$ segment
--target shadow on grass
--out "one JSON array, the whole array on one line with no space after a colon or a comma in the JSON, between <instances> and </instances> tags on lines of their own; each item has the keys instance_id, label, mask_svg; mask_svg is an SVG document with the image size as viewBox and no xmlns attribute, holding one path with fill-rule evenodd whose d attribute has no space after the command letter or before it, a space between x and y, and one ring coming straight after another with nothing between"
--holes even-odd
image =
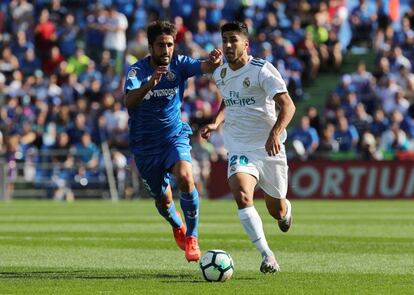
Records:
<instances>
[{"instance_id":1,"label":"shadow on grass","mask_svg":"<svg viewBox=\"0 0 414 295\"><path fill-rule=\"evenodd\" d=\"M138 272L121 272L117 273L111 272L106 272L90 270L75 270L59 271L51 270L49 271L0 271L0 280L5 279L77 279L96 280L119 279L123 279L127 280L132 279L154 279L169 282L175 281L180 282L184 281L197 283L202 281L202 280L185 273L181 274L150 273Z\"/></svg>"},{"instance_id":2,"label":"shadow on grass","mask_svg":"<svg viewBox=\"0 0 414 295\"><path fill-rule=\"evenodd\" d=\"M156 280L165 283L206 283L198 274L190 273L173 274L140 272L128 272L122 271L118 272L86 270L69 270L65 271L47 270L41 271L0 271L0 281L6 279L26 279L66 280L70 279L77 280L109 280L113 279L120 280ZM246 281L255 280L253 277L239 277L238 280Z\"/></svg>"}]
</instances>

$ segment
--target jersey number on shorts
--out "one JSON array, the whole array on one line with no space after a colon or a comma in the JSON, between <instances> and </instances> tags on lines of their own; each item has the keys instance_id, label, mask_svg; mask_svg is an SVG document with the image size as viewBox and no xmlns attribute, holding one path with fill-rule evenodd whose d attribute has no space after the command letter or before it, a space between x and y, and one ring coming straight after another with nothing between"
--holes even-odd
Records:
<instances>
[{"instance_id":1,"label":"jersey number on shorts","mask_svg":"<svg viewBox=\"0 0 414 295\"><path fill-rule=\"evenodd\" d=\"M247 157L243 155L239 157L240 156L234 155L233 155L230 160L230 162L229 166L233 166L237 164L238 163L240 165L247 165L248 163L248 159Z\"/></svg>"}]
</instances>

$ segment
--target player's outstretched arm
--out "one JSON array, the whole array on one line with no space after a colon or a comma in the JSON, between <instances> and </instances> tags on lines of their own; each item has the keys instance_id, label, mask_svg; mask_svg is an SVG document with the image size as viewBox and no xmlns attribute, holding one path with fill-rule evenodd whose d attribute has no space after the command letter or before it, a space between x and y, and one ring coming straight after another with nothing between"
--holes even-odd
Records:
<instances>
[{"instance_id":1,"label":"player's outstretched arm","mask_svg":"<svg viewBox=\"0 0 414 295\"><path fill-rule=\"evenodd\" d=\"M155 69L151 78L148 82L144 84L140 87L135 89L131 89L125 96L125 104L128 109L136 107L145 97L152 88L159 83L163 75L167 73L167 67L165 66L160 66Z\"/></svg>"},{"instance_id":2,"label":"player's outstretched arm","mask_svg":"<svg viewBox=\"0 0 414 295\"><path fill-rule=\"evenodd\" d=\"M206 139L208 139L210 136L212 131L216 130L220 124L224 121L224 103L222 100L220 107L220 108L214 119L212 123L205 126L201 128L201 136Z\"/></svg>"},{"instance_id":3,"label":"player's outstretched arm","mask_svg":"<svg viewBox=\"0 0 414 295\"><path fill-rule=\"evenodd\" d=\"M223 54L221 50L219 49L215 49L211 51L209 55L209 59L201 62L201 69L203 73L210 73L214 72L215 69L222 64L223 61L222 60Z\"/></svg>"},{"instance_id":4,"label":"player's outstretched arm","mask_svg":"<svg viewBox=\"0 0 414 295\"><path fill-rule=\"evenodd\" d=\"M280 108L280 111L277 120L270 133L267 141L265 145L266 150L269 156L274 156L280 152L281 148L281 144L279 136L286 128L292 119L295 112L296 108L290 96L287 92L279 93L275 95L274 99Z\"/></svg>"}]
</instances>

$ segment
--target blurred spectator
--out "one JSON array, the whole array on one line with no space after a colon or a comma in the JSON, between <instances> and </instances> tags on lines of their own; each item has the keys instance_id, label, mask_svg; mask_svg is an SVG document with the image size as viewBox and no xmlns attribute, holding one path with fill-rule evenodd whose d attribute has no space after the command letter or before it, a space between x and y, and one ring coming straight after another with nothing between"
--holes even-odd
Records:
<instances>
[{"instance_id":1,"label":"blurred spectator","mask_svg":"<svg viewBox=\"0 0 414 295\"><path fill-rule=\"evenodd\" d=\"M20 131L19 129L19 139L18 152L16 156L17 159L20 160L24 161L26 158L28 150L34 146L36 142L38 135L33 131L32 126L29 122L24 122Z\"/></svg>"},{"instance_id":2,"label":"blurred spectator","mask_svg":"<svg viewBox=\"0 0 414 295\"><path fill-rule=\"evenodd\" d=\"M291 131L288 136L289 140L292 141L295 152L297 156L301 159L306 159L315 152L319 144L319 137L317 132L314 128L310 126L310 121L308 116L302 116L300 121L300 125Z\"/></svg>"},{"instance_id":3,"label":"blurred spectator","mask_svg":"<svg viewBox=\"0 0 414 295\"><path fill-rule=\"evenodd\" d=\"M328 31L326 27L324 27L324 18L322 13L316 13L313 17L312 23L306 27L306 32L311 34L312 41L316 44L316 49L318 53L321 67L326 68L329 56L328 48L325 43L328 41L329 36Z\"/></svg>"},{"instance_id":4,"label":"blurred spectator","mask_svg":"<svg viewBox=\"0 0 414 295\"><path fill-rule=\"evenodd\" d=\"M12 73L19 68L19 62L17 58L12 52L10 47L4 47L2 51L0 59L0 70L5 76L7 81L8 81L12 79Z\"/></svg>"},{"instance_id":5,"label":"blurred spectator","mask_svg":"<svg viewBox=\"0 0 414 295\"><path fill-rule=\"evenodd\" d=\"M368 105L369 101L371 95L372 87L372 83L374 82L373 75L369 72L367 71L365 61L360 61L357 66L357 68L356 72L352 73L351 78L352 84L355 88L355 91L358 95L359 100L360 100Z\"/></svg>"},{"instance_id":6,"label":"blurred spectator","mask_svg":"<svg viewBox=\"0 0 414 295\"><path fill-rule=\"evenodd\" d=\"M355 108L358 103L358 100L356 92L350 91L349 92L345 94L344 98L341 104L341 108L343 111L347 119L351 119L355 114Z\"/></svg>"},{"instance_id":7,"label":"blurred spectator","mask_svg":"<svg viewBox=\"0 0 414 295\"><path fill-rule=\"evenodd\" d=\"M74 152L76 156L75 159L78 168L75 176L74 177L74 187L86 187L88 186L93 187L100 186L99 181L100 174L99 173L99 167L100 153L99 149L96 144L92 142L91 135L88 133L83 133L81 137L81 141L77 144L75 146Z\"/></svg>"},{"instance_id":8,"label":"blurred spectator","mask_svg":"<svg viewBox=\"0 0 414 295\"><path fill-rule=\"evenodd\" d=\"M209 142L214 146L215 154L210 155L212 161L225 160L227 160L227 151L224 146L224 140L222 131L223 127L223 123L219 125L215 132L212 133L209 139Z\"/></svg>"},{"instance_id":9,"label":"blurred spectator","mask_svg":"<svg viewBox=\"0 0 414 295\"><path fill-rule=\"evenodd\" d=\"M408 100L403 97L403 93L400 89L394 93L393 97L391 97L384 102L383 108L386 114L390 114L394 111L396 110L402 113L402 114L406 114L410 104L409 104Z\"/></svg>"},{"instance_id":10,"label":"blurred spectator","mask_svg":"<svg viewBox=\"0 0 414 295\"><path fill-rule=\"evenodd\" d=\"M49 12L46 8L42 10L39 19L39 21L34 30L35 36L35 43L37 51L36 53L40 58L43 63L48 57L49 52L55 42L57 38L56 31L56 26L49 18Z\"/></svg>"},{"instance_id":11,"label":"blurred spectator","mask_svg":"<svg viewBox=\"0 0 414 295\"><path fill-rule=\"evenodd\" d=\"M353 151L355 150L358 143L359 137L358 133L356 129L353 125L348 124L348 120L347 118L343 116L338 119L338 125L334 133L334 137L339 143L339 150L342 151Z\"/></svg>"},{"instance_id":12,"label":"blurred spectator","mask_svg":"<svg viewBox=\"0 0 414 295\"><path fill-rule=\"evenodd\" d=\"M375 78L377 83L383 79L389 79L391 74L390 65L389 60L385 57L381 57L376 65L376 69L374 70L373 75Z\"/></svg>"},{"instance_id":13,"label":"blurred spectator","mask_svg":"<svg viewBox=\"0 0 414 295\"><path fill-rule=\"evenodd\" d=\"M82 135L85 133L89 133L91 129L87 126L86 122L86 118L84 114L82 113L78 113L75 118L75 121L68 126L67 131L69 138L70 143L74 145L79 144L81 141Z\"/></svg>"},{"instance_id":14,"label":"blurred spectator","mask_svg":"<svg viewBox=\"0 0 414 295\"><path fill-rule=\"evenodd\" d=\"M386 118L383 110L379 108L374 111L373 120L370 125L369 128L374 136L377 137L381 137L381 136L389 127L389 121L387 117Z\"/></svg>"},{"instance_id":15,"label":"blurred spectator","mask_svg":"<svg viewBox=\"0 0 414 295\"><path fill-rule=\"evenodd\" d=\"M301 19L298 17L294 17L293 19L292 26L288 28L287 29L284 34L283 34L285 38L291 41L294 46L298 45L304 37L304 30L301 26Z\"/></svg>"},{"instance_id":16,"label":"blurred spectator","mask_svg":"<svg viewBox=\"0 0 414 295\"><path fill-rule=\"evenodd\" d=\"M205 18L202 18L206 21L207 27L210 32L213 31L218 31L219 29L219 24L223 17L222 16L222 10L224 6L224 1L222 0L200 0L199 3L199 11L204 10L203 15L205 12Z\"/></svg>"},{"instance_id":17,"label":"blurred spectator","mask_svg":"<svg viewBox=\"0 0 414 295\"><path fill-rule=\"evenodd\" d=\"M329 95L325 103L324 112L324 116L326 121L332 123L336 123L336 114L337 110L341 107L341 100L340 96L336 93L334 92Z\"/></svg>"},{"instance_id":18,"label":"blurred spectator","mask_svg":"<svg viewBox=\"0 0 414 295\"><path fill-rule=\"evenodd\" d=\"M304 72L305 78L309 81L315 80L321 64L317 47L313 39L312 32L308 31L305 34L304 39L298 44L297 49L298 57L301 59L305 66Z\"/></svg>"},{"instance_id":19,"label":"blurred spectator","mask_svg":"<svg viewBox=\"0 0 414 295\"><path fill-rule=\"evenodd\" d=\"M62 97L63 103L68 104L74 104L77 99L84 93L84 86L78 82L77 75L73 73L74 74L69 74L66 81L62 84Z\"/></svg>"},{"instance_id":20,"label":"blurred spectator","mask_svg":"<svg viewBox=\"0 0 414 295\"><path fill-rule=\"evenodd\" d=\"M126 37L126 31L128 27L128 21L124 14L120 13L115 6L110 6L109 13L107 19L103 26L103 29L105 33L103 47L111 52L111 56L115 61L115 69L118 74L122 72L123 61L124 53L126 49L127 44Z\"/></svg>"},{"instance_id":21,"label":"blurred spectator","mask_svg":"<svg viewBox=\"0 0 414 295\"><path fill-rule=\"evenodd\" d=\"M404 53L405 53L409 54L412 49L414 36L414 31L412 27L411 26L410 21L408 17L403 17L401 20L401 30L398 30L394 32L393 40L393 44L395 44L401 47Z\"/></svg>"},{"instance_id":22,"label":"blurred spectator","mask_svg":"<svg viewBox=\"0 0 414 295\"><path fill-rule=\"evenodd\" d=\"M391 55L389 58L390 62L391 72L396 73L399 69L402 65L410 71L411 71L412 67L411 61L406 57L403 54L401 47L397 46L395 46L392 50Z\"/></svg>"},{"instance_id":23,"label":"blurred spectator","mask_svg":"<svg viewBox=\"0 0 414 295\"><path fill-rule=\"evenodd\" d=\"M183 18L184 24L187 27L191 27L192 23L194 25L192 17L196 8L197 2L192 0L170 0L171 17L174 18L177 16L181 16Z\"/></svg>"},{"instance_id":24,"label":"blurred spectator","mask_svg":"<svg viewBox=\"0 0 414 295\"><path fill-rule=\"evenodd\" d=\"M409 69L402 65L401 65L399 69L398 73L395 74L395 78L397 85L401 87L401 89L404 93L404 95L410 102L414 102L414 74L409 71Z\"/></svg>"},{"instance_id":25,"label":"blurred spectator","mask_svg":"<svg viewBox=\"0 0 414 295\"><path fill-rule=\"evenodd\" d=\"M63 25L59 26L57 30L57 35L59 47L62 53L66 58L71 56L75 54L77 42L79 31L79 27L75 25L75 18L73 14L67 14L64 18ZM59 0L55 0L53 2L57 1Z\"/></svg>"},{"instance_id":26,"label":"blurred spectator","mask_svg":"<svg viewBox=\"0 0 414 295\"><path fill-rule=\"evenodd\" d=\"M325 41L326 48L328 55L328 61L329 65L333 66L333 68L335 71L339 72L341 66L343 61L342 50L342 46L339 39L337 34L334 30L330 30L328 34L328 38L326 42Z\"/></svg>"},{"instance_id":27,"label":"blurred spectator","mask_svg":"<svg viewBox=\"0 0 414 295\"><path fill-rule=\"evenodd\" d=\"M99 79L94 79L90 82L90 86L86 88L84 95L87 97L88 101L92 108L94 108L99 107L95 104L99 103L103 95L102 83Z\"/></svg>"},{"instance_id":28,"label":"blurred spectator","mask_svg":"<svg viewBox=\"0 0 414 295\"><path fill-rule=\"evenodd\" d=\"M194 41L201 46L204 50L209 51L211 51L214 47L214 46L211 42L211 35L207 28L206 22L203 20L199 20L197 23L197 28L193 37Z\"/></svg>"},{"instance_id":29,"label":"blurred spectator","mask_svg":"<svg viewBox=\"0 0 414 295\"><path fill-rule=\"evenodd\" d=\"M71 147L69 143L69 135L65 132L59 132L56 142L53 148L54 152L53 151L52 162L56 168L53 170L53 174L52 179L56 186L56 190L53 197L56 200L64 200L65 198L72 201L75 197L73 192L70 187L72 179L74 175L74 158L71 152Z\"/></svg>"},{"instance_id":30,"label":"blurred spectator","mask_svg":"<svg viewBox=\"0 0 414 295\"><path fill-rule=\"evenodd\" d=\"M102 51L103 47L104 34L103 27L107 17L107 13L103 6L99 4L93 5L91 13L88 14L86 18L87 25L86 30L86 37L85 37L87 53L90 57L96 61L98 60Z\"/></svg>"},{"instance_id":31,"label":"blurred spectator","mask_svg":"<svg viewBox=\"0 0 414 295\"><path fill-rule=\"evenodd\" d=\"M128 53L133 55L137 60L144 58L148 53L148 42L146 32L144 29L138 29L134 37L131 41L129 41L127 46L128 50Z\"/></svg>"},{"instance_id":32,"label":"blurred spectator","mask_svg":"<svg viewBox=\"0 0 414 295\"><path fill-rule=\"evenodd\" d=\"M409 138L414 138L414 123L413 118L404 114L400 111L396 109L390 115L391 124L395 124L394 123L398 124L399 128L403 130Z\"/></svg>"},{"instance_id":33,"label":"blurred spectator","mask_svg":"<svg viewBox=\"0 0 414 295\"><path fill-rule=\"evenodd\" d=\"M92 81L97 80L102 81L102 73L96 69L95 62L91 60L87 63L85 71L81 73L79 77L79 81L85 88L89 88L91 87Z\"/></svg>"},{"instance_id":34,"label":"blurred spectator","mask_svg":"<svg viewBox=\"0 0 414 295\"><path fill-rule=\"evenodd\" d=\"M329 159L330 155L335 152L339 151L339 146L338 142L334 139L335 126L333 124L329 123L328 124L324 126L322 130L319 144L316 153L317 158L322 158Z\"/></svg>"},{"instance_id":35,"label":"blurred spectator","mask_svg":"<svg viewBox=\"0 0 414 295\"><path fill-rule=\"evenodd\" d=\"M201 132L197 132L191 137L192 148L192 152L200 167L200 172L202 183L207 184L209 179L210 171L210 163L211 157L218 158L212 154L214 154L214 146L209 142L205 139L201 137ZM203 189L201 192L205 191Z\"/></svg>"},{"instance_id":36,"label":"blurred spectator","mask_svg":"<svg viewBox=\"0 0 414 295\"><path fill-rule=\"evenodd\" d=\"M377 141L374 135L368 131L366 131L362 134L361 145L361 158L364 160L382 160L383 158L378 146Z\"/></svg>"},{"instance_id":37,"label":"blurred spectator","mask_svg":"<svg viewBox=\"0 0 414 295\"><path fill-rule=\"evenodd\" d=\"M399 90L399 88L394 78L386 78L384 77L379 81L374 90L377 98L378 98L380 104L383 105L387 105L391 103L393 103L395 95ZM389 107L385 110L384 108L384 111L390 111Z\"/></svg>"},{"instance_id":38,"label":"blurred spectator","mask_svg":"<svg viewBox=\"0 0 414 295\"><path fill-rule=\"evenodd\" d=\"M313 106L309 106L306 110L306 114L309 119L310 125L312 127L316 130L318 134L321 134L321 121L319 116L319 112L317 108Z\"/></svg>"},{"instance_id":39,"label":"blurred spectator","mask_svg":"<svg viewBox=\"0 0 414 295\"><path fill-rule=\"evenodd\" d=\"M411 28L412 27L414 27L414 2L412 1L410 1L410 5L408 10L407 11L404 16L408 18L410 21Z\"/></svg>"},{"instance_id":40,"label":"blurred spectator","mask_svg":"<svg viewBox=\"0 0 414 295\"><path fill-rule=\"evenodd\" d=\"M350 25L352 34L352 38L349 44L349 48L352 48L352 46L357 45L359 46L364 45L370 47L372 46L371 42L375 21L377 20L377 16L375 10L369 5L368 1L364 0L359 0L358 5L354 7L351 11L349 18Z\"/></svg>"},{"instance_id":41,"label":"blurred spectator","mask_svg":"<svg viewBox=\"0 0 414 295\"><path fill-rule=\"evenodd\" d=\"M20 62L24 57L25 53L30 47L30 49L34 49L34 44L30 41L27 39L27 35L25 31L18 31L17 36L17 40L13 40L12 43L11 48L13 53L18 59Z\"/></svg>"},{"instance_id":42,"label":"blurred spectator","mask_svg":"<svg viewBox=\"0 0 414 295\"><path fill-rule=\"evenodd\" d=\"M362 134L367 131L369 131L371 123L372 123L372 117L366 112L365 107L362 103L358 103L355 107L355 111L354 115L351 119L351 124L355 127L358 132L360 138L362 138Z\"/></svg>"},{"instance_id":43,"label":"blurred spectator","mask_svg":"<svg viewBox=\"0 0 414 295\"><path fill-rule=\"evenodd\" d=\"M409 149L410 145L406 134L403 130L401 130L398 123L394 122L395 123L392 123L389 130L387 130L382 134L381 139L381 149L388 152L400 151L404 151Z\"/></svg>"},{"instance_id":44,"label":"blurred spectator","mask_svg":"<svg viewBox=\"0 0 414 295\"><path fill-rule=\"evenodd\" d=\"M50 75L56 73L57 73L59 65L65 59L63 55L61 54L60 49L58 46L53 46L50 51L50 55L48 59L43 62L42 70L46 75Z\"/></svg>"},{"instance_id":45,"label":"blurred spectator","mask_svg":"<svg viewBox=\"0 0 414 295\"><path fill-rule=\"evenodd\" d=\"M112 151L112 161L114 165L115 170L115 174L117 182L117 188L120 198L124 198L128 196L126 196L127 190L127 182L126 184L127 178L127 159L125 155L118 151L114 151L113 153Z\"/></svg>"},{"instance_id":46,"label":"blurred spectator","mask_svg":"<svg viewBox=\"0 0 414 295\"><path fill-rule=\"evenodd\" d=\"M68 58L67 72L70 73L74 73L79 76L83 73L84 73L86 69L88 64L90 63L90 59L85 53L84 49L80 47L76 49L75 53L76 54Z\"/></svg>"},{"instance_id":47,"label":"blurred spectator","mask_svg":"<svg viewBox=\"0 0 414 295\"><path fill-rule=\"evenodd\" d=\"M28 31L33 24L33 5L26 0L11 0L10 3L10 13L13 19L12 26L13 33L17 33L19 31Z\"/></svg>"},{"instance_id":48,"label":"blurred spectator","mask_svg":"<svg viewBox=\"0 0 414 295\"><path fill-rule=\"evenodd\" d=\"M112 105L110 109L108 109L102 114L105 119L105 126L107 130L108 134L112 134L110 142L110 145L119 148L128 148L128 115L125 109L123 109L121 102L117 101L113 101L111 105ZM111 96L107 94L106 98L111 98Z\"/></svg>"},{"instance_id":49,"label":"blurred spectator","mask_svg":"<svg viewBox=\"0 0 414 295\"><path fill-rule=\"evenodd\" d=\"M35 71L41 68L41 64L39 59L36 57L35 53L34 48L29 48L25 51L24 56L20 62L20 68L24 75L26 76L34 74Z\"/></svg>"},{"instance_id":50,"label":"blurred spectator","mask_svg":"<svg viewBox=\"0 0 414 295\"><path fill-rule=\"evenodd\" d=\"M84 168L96 169L98 167L99 161L99 157L100 155L99 150L95 143L92 142L90 134L85 132L86 133L83 133L81 137L81 141L79 143L75 145L77 158L75 159L80 162Z\"/></svg>"},{"instance_id":51,"label":"blurred spectator","mask_svg":"<svg viewBox=\"0 0 414 295\"><path fill-rule=\"evenodd\" d=\"M63 23L63 20L68 13L68 9L64 6L62 5L61 0L53 0L51 1L50 16L50 20L54 22L55 24L60 25Z\"/></svg>"}]
</instances>

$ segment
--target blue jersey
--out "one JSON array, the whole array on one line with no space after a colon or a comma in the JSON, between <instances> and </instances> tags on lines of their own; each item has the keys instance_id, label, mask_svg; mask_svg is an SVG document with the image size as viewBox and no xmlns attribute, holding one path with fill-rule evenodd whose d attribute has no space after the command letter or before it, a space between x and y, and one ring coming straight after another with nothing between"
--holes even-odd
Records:
<instances>
[{"instance_id":1,"label":"blue jersey","mask_svg":"<svg viewBox=\"0 0 414 295\"><path fill-rule=\"evenodd\" d=\"M296 128L290 133L288 137L292 140L298 140L303 143L304 147L308 151L311 146L316 143L319 143L319 137L317 131L312 127L310 127L305 130L301 128Z\"/></svg>"},{"instance_id":2,"label":"blue jersey","mask_svg":"<svg viewBox=\"0 0 414 295\"><path fill-rule=\"evenodd\" d=\"M162 153L166 146L175 140L175 138L184 131L191 134L191 130L187 124L181 121L181 104L186 84L187 78L196 75L202 74L201 69L201 61L185 56L179 55L173 57L168 67L168 73L163 76L161 80L145 97L136 107L129 109L130 148L134 154L147 155L152 155ZM150 80L154 70L151 66L150 61L150 57L146 57L131 66L126 77L125 94L130 90L139 88Z\"/></svg>"}]
</instances>

